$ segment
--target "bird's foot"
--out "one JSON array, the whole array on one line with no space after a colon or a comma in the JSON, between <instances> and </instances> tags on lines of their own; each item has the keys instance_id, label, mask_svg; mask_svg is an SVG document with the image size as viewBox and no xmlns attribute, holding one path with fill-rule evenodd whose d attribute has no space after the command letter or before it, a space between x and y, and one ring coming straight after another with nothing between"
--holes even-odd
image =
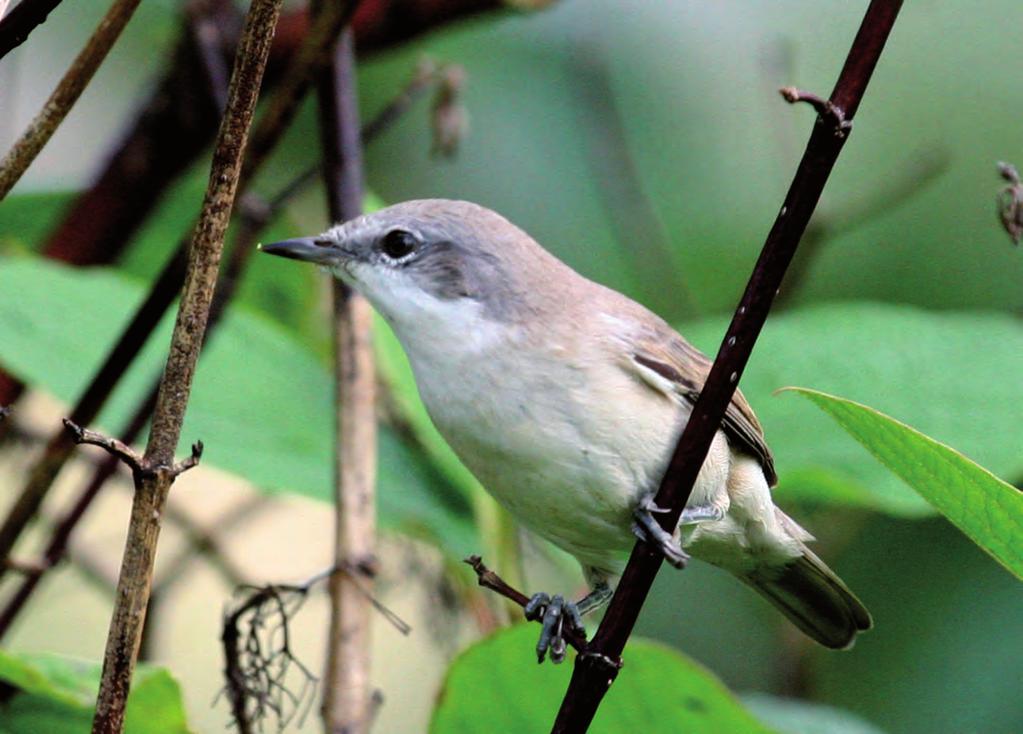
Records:
<instances>
[{"instance_id":1,"label":"bird's foot","mask_svg":"<svg viewBox=\"0 0 1023 734\"><path fill-rule=\"evenodd\" d=\"M675 539L672 534L663 529L653 516L654 513L664 513L669 511L654 504L654 494L643 495L634 511L633 515L636 522L632 526L633 533L641 540L658 547L669 564L680 569L684 568L690 557Z\"/></svg>"},{"instance_id":2,"label":"bird's foot","mask_svg":"<svg viewBox=\"0 0 1023 734\"><path fill-rule=\"evenodd\" d=\"M533 595L524 608L526 620L541 621L542 629L536 649L538 662L542 664L548 651L554 664L560 663L564 660L567 646L563 634L565 627L585 638L585 629L582 622L579 606L573 602L568 602L560 595L550 596L542 592Z\"/></svg>"}]
</instances>

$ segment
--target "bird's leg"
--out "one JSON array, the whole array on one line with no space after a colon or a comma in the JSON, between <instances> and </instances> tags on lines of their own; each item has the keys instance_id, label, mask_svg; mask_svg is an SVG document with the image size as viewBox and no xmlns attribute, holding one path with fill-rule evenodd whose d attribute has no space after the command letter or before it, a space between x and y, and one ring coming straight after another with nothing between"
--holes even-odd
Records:
<instances>
[{"instance_id":1,"label":"bird's leg","mask_svg":"<svg viewBox=\"0 0 1023 734\"><path fill-rule=\"evenodd\" d=\"M669 511L654 504L654 493L648 493L641 498L633 513L635 521L632 527L633 532L639 539L658 547L668 563L677 568L684 568L688 560L689 556L675 539L672 534L663 529L653 516L653 513L664 513Z\"/></svg>"},{"instance_id":2,"label":"bird's leg","mask_svg":"<svg viewBox=\"0 0 1023 734\"><path fill-rule=\"evenodd\" d=\"M600 583L588 594L578 602L569 602L559 595L551 596L541 592L533 595L524 608L526 620L541 621L542 629L536 650L539 664L543 662L548 651L554 664L561 663L565 659L566 645L563 636L563 630L566 622L570 629L585 638L585 629L582 622L582 615L600 607L608 601L613 594L607 583Z\"/></svg>"}]
</instances>

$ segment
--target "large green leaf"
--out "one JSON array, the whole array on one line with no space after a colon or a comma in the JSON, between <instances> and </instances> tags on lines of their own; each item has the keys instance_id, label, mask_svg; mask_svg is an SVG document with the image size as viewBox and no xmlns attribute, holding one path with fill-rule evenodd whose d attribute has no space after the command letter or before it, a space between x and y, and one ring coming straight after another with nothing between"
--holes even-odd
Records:
<instances>
[{"instance_id":1,"label":"large green leaf","mask_svg":"<svg viewBox=\"0 0 1023 734\"><path fill-rule=\"evenodd\" d=\"M88 730L92 719L100 674L100 666L94 663L50 654L17 654L0 650L0 734L77 734ZM165 669L140 665L136 672L126 710L125 730L127 734L186 734L191 731L188 727L179 684Z\"/></svg>"},{"instance_id":2,"label":"large green leaf","mask_svg":"<svg viewBox=\"0 0 1023 734\"><path fill-rule=\"evenodd\" d=\"M909 516L932 512L927 503L830 427L826 418L798 402L772 396L779 387L802 384L850 397L907 420L922 431L960 449L1007 480L1023 476L1023 454L1020 450L1019 431L1023 416L1023 331L1015 317L987 312L927 312L913 307L857 303L838 303L786 312L769 319L740 385L763 422L768 443L775 452L780 479L778 496L855 505ZM727 325L725 320L715 319L684 326L680 331L713 356Z\"/></svg>"},{"instance_id":3,"label":"large green leaf","mask_svg":"<svg viewBox=\"0 0 1023 734\"><path fill-rule=\"evenodd\" d=\"M841 427L870 451L878 460L915 490L984 550L1019 578L1023 579L1023 493L955 450L890 417L862 404L806 388L790 388L810 400L838 422Z\"/></svg>"},{"instance_id":4,"label":"large green leaf","mask_svg":"<svg viewBox=\"0 0 1023 734\"><path fill-rule=\"evenodd\" d=\"M539 630L538 625L522 624L497 632L463 652L450 667L431 722L430 734L471 734L482 730L499 732L535 732L549 730L571 676L571 665L537 665L534 650ZM639 638L629 643L624 655L625 665L602 705L589 731L594 734L642 731L651 734L686 732L690 734L770 734L773 730L765 726L744 709L737 699L707 670L670 648Z\"/></svg>"},{"instance_id":5,"label":"large green leaf","mask_svg":"<svg viewBox=\"0 0 1023 734\"><path fill-rule=\"evenodd\" d=\"M331 498L332 386L327 370L306 348L265 318L235 308L213 335L199 366L183 431L185 440L203 439L207 447L204 461L242 475L268 491L296 491L319 499ZM72 269L37 258L14 258L0 261L0 365L68 402L74 401L143 295L141 284L107 268ZM382 524L440 541L449 552L462 555L477 547L468 500L427 459L384 426L380 435L380 507ZM120 429L162 368L172 322L168 315L99 418L99 425L110 432Z\"/></svg>"}]
</instances>

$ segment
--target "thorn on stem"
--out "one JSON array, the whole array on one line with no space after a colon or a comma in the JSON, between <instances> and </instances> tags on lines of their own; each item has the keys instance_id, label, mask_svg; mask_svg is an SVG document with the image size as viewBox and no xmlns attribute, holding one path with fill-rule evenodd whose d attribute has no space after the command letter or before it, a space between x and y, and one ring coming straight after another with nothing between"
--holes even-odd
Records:
<instances>
[{"instance_id":1,"label":"thorn on stem","mask_svg":"<svg viewBox=\"0 0 1023 734\"><path fill-rule=\"evenodd\" d=\"M174 464L170 470L172 477L176 477L194 467L198 464L202 456L204 448L202 441L196 441L192 446L191 455L185 459Z\"/></svg>"},{"instance_id":2,"label":"thorn on stem","mask_svg":"<svg viewBox=\"0 0 1023 734\"><path fill-rule=\"evenodd\" d=\"M848 133L852 126L851 121L845 119L845 114L843 110L836 106L832 102L813 93L801 90L794 86L786 86L778 90L784 99L791 104L802 102L809 104L814 108L820 119L832 125L836 136L845 137Z\"/></svg>"},{"instance_id":3,"label":"thorn on stem","mask_svg":"<svg viewBox=\"0 0 1023 734\"><path fill-rule=\"evenodd\" d=\"M136 452L132 447L117 439L108 437L98 432L81 427L66 417L63 422L66 429L71 435L76 444L85 444L98 446L122 461L132 469L133 473L143 473L145 468L143 456Z\"/></svg>"}]
</instances>

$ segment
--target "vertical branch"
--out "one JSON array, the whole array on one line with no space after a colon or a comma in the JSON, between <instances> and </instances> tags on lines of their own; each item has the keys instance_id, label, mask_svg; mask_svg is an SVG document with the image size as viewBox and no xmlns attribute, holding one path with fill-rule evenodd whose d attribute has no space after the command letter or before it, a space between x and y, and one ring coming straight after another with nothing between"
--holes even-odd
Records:
<instances>
[{"instance_id":1,"label":"vertical branch","mask_svg":"<svg viewBox=\"0 0 1023 734\"><path fill-rule=\"evenodd\" d=\"M872 0L829 100L791 88L781 90L788 102L808 102L818 111L818 117L802 159L709 374L671 458L655 500L657 506L671 509L659 517L662 527L669 532L676 527L710 445L738 383L786 271L851 128L851 122L903 2L899 0ZM643 542L637 542L606 615L586 651L577 656L572 678L553 727L553 733L585 732L621 666L621 654L662 561L660 552Z\"/></svg>"},{"instance_id":2,"label":"vertical branch","mask_svg":"<svg viewBox=\"0 0 1023 734\"><path fill-rule=\"evenodd\" d=\"M367 301L333 279L335 354L336 451L335 458L335 543L334 568L330 581L331 614L322 706L323 729L330 734L359 734L368 731L372 713L369 675L371 598L366 592L373 579L375 564L376 385L371 342L371 313ZM337 222L357 217L362 211L363 178L352 30L348 27L340 37L330 66L320 77L318 91L325 180L330 217Z\"/></svg>"},{"instance_id":3,"label":"vertical branch","mask_svg":"<svg viewBox=\"0 0 1023 734\"><path fill-rule=\"evenodd\" d=\"M49 140L78 99L132 16L140 0L115 0L110 8L33 121L0 164L0 201L6 196Z\"/></svg>"},{"instance_id":4,"label":"vertical branch","mask_svg":"<svg viewBox=\"0 0 1023 734\"><path fill-rule=\"evenodd\" d=\"M92 732L119 732L123 730L125 705L136 660L150 592L161 517L171 484L187 463L174 465L174 457L215 285L224 238L237 186L246 140L282 0L253 0L244 28L232 74L227 106L215 145L208 187L192 242L184 288L144 458L134 471L136 489L105 656Z\"/></svg>"}]
</instances>

